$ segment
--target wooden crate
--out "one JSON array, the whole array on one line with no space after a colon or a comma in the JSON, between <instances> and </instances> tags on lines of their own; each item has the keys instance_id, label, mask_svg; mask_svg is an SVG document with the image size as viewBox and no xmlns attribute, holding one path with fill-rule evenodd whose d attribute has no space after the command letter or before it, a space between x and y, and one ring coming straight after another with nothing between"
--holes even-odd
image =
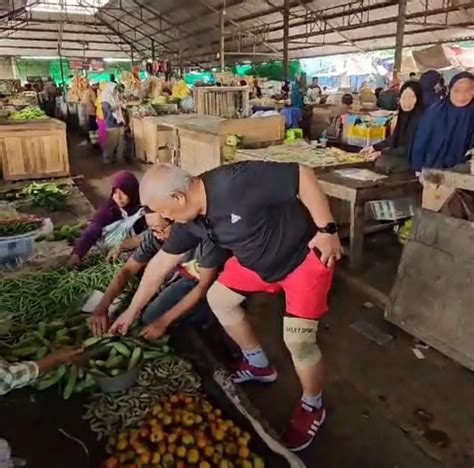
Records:
<instances>
[{"instance_id":1,"label":"wooden crate","mask_svg":"<svg viewBox=\"0 0 474 468\"><path fill-rule=\"evenodd\" d=\"M244 146L249 145L284 140L285 136L285 122L283 116L279 115L251 118L237 119L229 119L222 122L219 126L219 132L221 136L221 145L223 146L228 135L237 135L242 138Z\"/></svg>"},{"instance_id":2,"label":"wooden crate","mask_svg":"<svg viewBox=\"0 0 474 468\"><path fill-rule=\"evenodd\" d=\"M171 153L175 143L176 133L173 127L161 125L159 117L150 117L136 118L132 119L134 141L136 158L144 162L153 164L158 163L164 163L171 162Z\"/></svg>"},{"instance_id":3,"label":"wooden crate","mask_svg":"<svg viewBox=\"0 0 474 468\"><path fill-rule=\"evenodd\" d=\"M70 170L66 134L66 124L54 119L46 119L39 122L19 123L0 126L0 155L1 167L4 180L19 180L66 176L70 174Z\"/></svg>"},{"instance_id":4,"label":"wooden crate","mask_svg":"<svg viewBox=\"0 0 474 468\"><path fill-rule=\"evenodd\" d=\"M193 92L196 112L199 114L219 116L229 118L250 116L250 94L251 88L247 86L238 86L228 87L211 86L207 87L196 87Z\"/></svg>"}]
</instances>

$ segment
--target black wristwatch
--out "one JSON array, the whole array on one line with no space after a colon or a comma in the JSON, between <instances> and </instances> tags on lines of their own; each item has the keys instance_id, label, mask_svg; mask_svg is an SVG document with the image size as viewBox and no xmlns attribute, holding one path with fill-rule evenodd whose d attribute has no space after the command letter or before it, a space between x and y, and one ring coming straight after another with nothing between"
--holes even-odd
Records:
<instances>
[{"instance_id":1,"label":"black wristwatch","mask_svg":"<svg viewBox=\"0 0 474 468\"><path fill-rule=\"evenodd\" d=\"M335 222L331 222L326 225L327 226L321 227L316 226L318 232L320 232L326 234L330 234L332 235L337 233L338 231L338 226Z\"/></svg>"}]
</instances>

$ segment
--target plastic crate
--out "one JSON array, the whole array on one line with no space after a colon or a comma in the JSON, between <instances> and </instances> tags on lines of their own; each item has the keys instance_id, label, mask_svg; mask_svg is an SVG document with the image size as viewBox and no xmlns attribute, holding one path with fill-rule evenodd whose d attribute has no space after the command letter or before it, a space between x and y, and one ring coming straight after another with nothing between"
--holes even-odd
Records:
<instances>
[{"instance_id":1,"label":"plastic crate","mask_svg":"<svg viewBox=\"0 0 474 468\"><path fill-rule=\"evenodd\" d=\"M412 217L415 213L417 206L416 201L412 198L400 198L402 199L390 200L380 200L367 203L368 208L373 218L380 221L394 221Z\"/></svg>"},{"instance_id":2,"label":"plastic crate","mask_svg":"<svg viewBox=\"0 0 474 468\"><path fill-rule=\"evenodd\" d=\"M35 230L25 234L0 238L0 270L9 270L18 268L29 258L35 253L36 249L35 241L39 236L43 234L46 226L51 221L45 219L42 226Z\"/></svg>"},{"instance_id":3,"label":"plastic crate","mask_svg":"<svg viewBox=\"0 0 474 468\"><path fill-rule=\"evenodd\" d=\"M364 125L349 125L347 129L347 140L348 144L361 147L369 146L381 141L385 139L386 133L386 127L382 126L372 127L368 127Z\"/></svg>"}]
</instances>

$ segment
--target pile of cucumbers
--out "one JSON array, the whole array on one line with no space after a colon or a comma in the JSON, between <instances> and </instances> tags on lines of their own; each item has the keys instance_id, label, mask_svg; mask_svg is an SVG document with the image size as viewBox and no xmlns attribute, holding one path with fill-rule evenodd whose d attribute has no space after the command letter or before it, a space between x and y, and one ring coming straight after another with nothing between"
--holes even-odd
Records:
<instances>
[{"instance_id":1,"label":"pile of cucumbers","mask_svg":"<svg viewBox=\"0 0 474 468\"><path fill-rule=\"evenodd\" d=\"M114 377L136 368L144 361L158 359L169 352L169 348L166 344L167 339L163 339L153 342L146 342L134 337L113 337L92 337L86 340L83 344L84 348L88 351L91 356L89 363L89 372L96 377Z\"/></svg>"},{"instance_id":2,"label":"pile of cucumbers","mask_svg":"<svg viewBox=\"0 0 474 468\"><path fill-rule=\"evenodd\" d=\"M9 349L6 358L10 361L27 360L38 361L54 351L67 347L80 348L84 340L91 334L83 315L78 315L65 319L57 319L48 323L40 322L37 329L24 334L21 340ZM73 393L80 393L94 386L95 382L93 376L89 374L87 370L75 364L62 364L56 368L42 375L33 385L38 390L45 390L56 385L62 385L63 399L69 399Z\"/></svg>"},{"instance_id":3,"label":"pile of cucumbers","mask_svg":"<svg viewBox=\"0 0 474 468\"><path fill-rule=\"evenodd\" d=\"M81 393L96 386L96 377L113 377L118 376L141 365L144 361L157 360L170 352L166 337L153 342L148 342L132 336L123 337L119 336L90 337L90 332L84 315L80 314L66 319L57 319L48 323L40 322L37 328L26 333L19 342L9 348L5 353L6 360L13 362L23 360L38 361L50 353L65 347L78 348L84 348L84 354L78 358L78 362L69 364L63 364L41 376L33 385L38 390L45 390L57 385L61 388L64 399L69 399L73 393Z\"/></svg>"}]
</instances>

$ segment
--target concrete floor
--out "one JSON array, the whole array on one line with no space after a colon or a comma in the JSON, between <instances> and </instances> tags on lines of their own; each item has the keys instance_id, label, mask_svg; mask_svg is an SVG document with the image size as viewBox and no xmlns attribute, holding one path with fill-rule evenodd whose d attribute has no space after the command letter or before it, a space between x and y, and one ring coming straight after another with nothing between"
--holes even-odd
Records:
<instances>
[{"instance_id":1,"label":"concrete floor","mask_svg":"<svg viewBox=\"0 0 474 468\"><path fill-rule=\"evenodd\" d=\"M474 467L474 375L433 349L422 350L426 359L418 360L412 350L415 344L415 339L383 320L383 310L365 305L367 297L348 287L341 281L336 281L331 296L331 311L323 321L319 334L319 340L328 365L328 382L324 393L329 416L317 440L301 454L308 467L367 468L395 468ZM276 383L264 386L250 384L245 387L250 399L277 431L282 431L299 396L299 386L288 354L282 343L281 327L283 307L282 297L256 295L249 300L248 310L269 355L276 364L280 375ZM112 168L103 168L99 155L92 155L85 143L76 143L71 149L73 173L85 177L77 182L90 200L96 205L108 195L108 176L118 169L130 167L139 177L148 166L136 164L132 166L118 165ZM363 274L383 290L389 291L396 269L396 263L390 264L390 259L400 254L394 236L389 236L370 238L369 266ZM377 345L352 329L350 324L363 319L394 337L385 345Z\"/></svg>"}]
</instances>

